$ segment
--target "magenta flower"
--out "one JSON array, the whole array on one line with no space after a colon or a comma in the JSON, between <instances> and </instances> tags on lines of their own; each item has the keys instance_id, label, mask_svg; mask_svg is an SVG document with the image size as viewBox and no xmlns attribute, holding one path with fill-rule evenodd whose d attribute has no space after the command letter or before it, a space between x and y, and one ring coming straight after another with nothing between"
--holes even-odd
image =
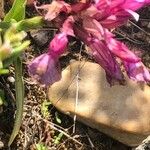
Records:
<instances>
[{"instance_id":1,"label":"magenta flower","mask_svg":"<svg viewBox=\"0 0 150 150\"><path fill-rule=\"evenodd\" d=\"M58 34L56 34L56 35L52 41L51 41L49 46L48 51L47 53L41 55L33 60L28 66L28 70L30 75L37 81L42 84L48 86L46 85L51 85L55 82L59 80L60 80L61 76L61 71L58 59L59 59L60 56L64 51L67 45L68 41L66 34L62 33Z\"/></svg>"},{"instance_id":2,"label":"magenta flower","mask_svg":"<svg viewBox=\"0 0 150 150\"><path fill-rule=\"evenodd\" d=\"M109 85L113 85L113 82L117 80L118 81L122 81L123 79L123 75L120 68L118 63L113 55L109 50L107 46L104 42L97 40L99 39L94 39L94 41L93 39L89 45L90 49L91 47L93 57L94 57L98 64L99 63L103 69L105 69L107 81L111 84Z\"/></svg>"},{"instance_id":3,"label":"magenta flower","mask_svg":"<svg viewBox=\"0 0 150 150\"><path fill-rule=\"evenodd\" d=\"M59 80L60 80L61 76L61 73L58 61L58 58L56 58L52 56L47 53L45 53L34 59L28 67L29 75L31 75L35 80L36 81L40 82L42 84L46 85L50 85Z\"/></svg>"},{"instance_id":4,"label":"magenta flower","mask_svg":"<svg viewBox=\"0 0 150 150\"><path fill-rule=\"evenodd\" d=\"M149 72L143 64L142 62L133 63L125 62L124 60L124 65L126 69L127 73L130 79L131 78L133 80L143 82L150 82L150 74Z\"/></svg>"},{"instance_id":5,"label":"magenta flower","mask_svg":"<svg viewBox=\"0 0 150 150\"><path fill-rule=\"evenodd\" d=\"M76 35L86 44L90 47L92 51L91 53L97 62L105 69L107 77L109 83L112 84L113 80L123 80L123 76L120 69L118 64L114 56L119 57L121 60L126 61L131 63L135 63L140 61L140 58L139 58L132 52L122 43L114 39L114 35L106 29L101 26L95 19L87 18L87 19L83 21L83 25L84 29L80 30L76 26Z\"/></svg>"},{"instance_id":6,"label":"magenta flower","mask_svg":"<svg viewBox=\"0 0 150 150\"><path fill-rule=\"evenodd\" d=\"M97 18L101 23L104 27L111 28L113 28L121 25L127 22L127 20L132 16L137 22L139 18L139 16L135 11L146 5L150 3L150 0L95 0L95 6L101 13L101 18ZM99 16L98 14L97 16Z\"/></svg>"},{"instance_id":7,"label":"magenta flower","mask_svg":"<svg viewBox=\"0 0 150 150\"><path fill-rule=\"evenodd\" d=\"M45 20L49 20L50 21L57 17L59 14L59 13L63 12L68 13L72 10L71 9L70 5L66 3L63 1L59 1L53 0L51 4L48 4L40 6L41 7L35 6L37 10L40 9L46 11L45 18Z\"/></svg>"},{"instance_id":8,"label":"magenta flower","mask_svg":"<svg viewBox=\"0 0 150 150\"><path fill-rule=\"evenodd\" d=\"M59 56L64 53L65 48L67 47L68 39L66 34L62 32L63 33L56 34L54 38L50 43L49 45L49 49L48 53L57 57L58 56Z\"/></svg>"},{"instance_id":9,"label":"magenta flower","mask_svg":"<svg viewBox=\"0 0 150 150\"><path fill-rule=\"evenodd\" d=\"M111 53L104 40L100 40L97 38L90 35L87 31L83 29L81 31L76 25L75 30L75 34L87 45L88 45L91 50L91 53L89 53L93 56L97 63L101 65L101 67L105 70L106 74L107 81L111 84L109 85L113 85L114 81L122 81L124 78L118 63L115 58L115 56ZM91 33L95 30L91 28L92 31L89 33ZM96 33L95 34L96 36Z\"/></svg>"},{"instance_id":10,"label":"magenta flower","mask_svg":"<svg viewBox=\"0 0 150 150\"><path fill-rule=\"evenodd\" d=\"M61 29L60 28L61 32L63 32L68 35L72 36L76 36L74 34L73 28L73 25L75 21L73 17L71 16L69 16L64 22Z\"/></svg>"},{"instance_id":11,"label":"magenta flower","mask_svg":"<svg viewBox=\"0 0 150 150\"><path fill-rule=\"evenodd\" d=\"M59 1L53 0L51 4L40 6L41 7L35 6L39 10L43 10L43 13L45 20L52 21L61 33L56 35L49 45L49 49L47 53L35 59L29 67L29 71L31 75L36 77L40 82L47 85L55 82L60 79L60 69L58 64L58 60L62 53L63 53L68 42L67 36L73 36L78 38L82 40L91 49L90 54L95 58L96 62L100 64L106 73L106 77L109 83L112 84L114 80L120 81L123 80L123 75L120 68L120 64L118 62L118 57L123 63L129 78L138 81L150 82L150 74L146 67L142 64L141 59L128 49L126 45L119 41L115 39L115 37L110 31L115 28L127 22L130 17L132 17L136 20L138 20L139 16L135 11L148 4L150 4L150 0L99 0L89 1L84 3L80 2L77 2L73 4L69 4L62 0ZM44 59L46 60L44 63Z\"/></svg>"},{"instance_id":12,"label":"magenta flower","mask_svg":"<svg viewBox=\"0 0 150 150\"><path fill-rule=\"evenodd\" d=\"M105 38L106 36L105 42L106 40L106 44L111 52L118 57L123 60L129 62L135 63L140 61L141 59L138 57L132 52L131 52L125 44L115 39L114 40L114 35L107 30L104 31L106 31L106 35Z\"/></svg>"}]
</instances>

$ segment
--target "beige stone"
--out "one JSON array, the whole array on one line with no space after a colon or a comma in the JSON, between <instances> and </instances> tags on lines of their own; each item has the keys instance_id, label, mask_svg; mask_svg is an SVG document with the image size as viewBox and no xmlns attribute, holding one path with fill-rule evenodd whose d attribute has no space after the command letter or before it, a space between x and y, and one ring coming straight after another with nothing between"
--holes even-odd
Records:
<instances>
[{"instance_id":1,"label":"beige stone","mask_svg":"<svg viewBox=\"0 0 150 150\"><path fill-rule=\"evenodd\" d=\"M110 87L106 80L105 73L101 67L98 64L89 62L72 62L62 73L62 79L54 84L49 88L48 95L50 100L60 111L73 117L76 112L77 119L86 124L108 135L121 142L130 146L136 146L140 144L150 133L150 87L146 85L142 86L133 81L127 79L127 85L124 86L120 85L115 85ZM75 107L75 103L77 90L78 88L78 100L77 107ZM77 73L79 77L79 82L77 79ZM77 83L79 84L77 87Z\"/></svg>"}]
</instances>

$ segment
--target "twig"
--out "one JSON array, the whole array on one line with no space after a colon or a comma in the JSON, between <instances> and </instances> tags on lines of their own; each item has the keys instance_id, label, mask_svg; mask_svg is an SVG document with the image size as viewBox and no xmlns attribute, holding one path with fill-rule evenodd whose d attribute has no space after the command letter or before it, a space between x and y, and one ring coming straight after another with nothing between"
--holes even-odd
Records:
<instances>
[{"instance_id":1,"label":"twig","mask_svg":"<svg viewBox=\"0 0 150 150\"><path fill-rule=\"evenodd\" d=\"M149 136L141 143L143 144L141 144L136 148L132 150L149 150L150 148L150 136Z\"/></svg>"},{"instance_id":2,"label":"twig","mask_svg":"<svg viewBox=\"0 0 150 150\"><path fill-rule=\"evenodd\" d=\"M92 141L87 133L86 134L87 138L90 144L92 149L96 148L95 147Z\"/></svg>"},{"instance_id":3,"label":"twig","mask_svg":"<svg viewBox=\"0 0 150 150\"><path fill-rule=\"evenodd\" d=\"M78 104L79 92L79 68L78 71L76 78L76 94L75 103L75 107L74 114L75 114L73 118L74 122L73 129L73 133L75 133L76 123L76 117L77 117L76 113Z\"/></svg>"},{"instance_id":4,"label":"twig","mask_svg":"<svg viewBox=\"0 0 150 150\"><path fill-rule=\"evenodd\" d=\"M76 124L76 120L77 116L76 113L78 104L79 94L79 80L80 66L80 62L79 64L76 77L76 92L75 103L75 107L73 121L74 121L73 128L73 135L75 132ZM81 61L81 53L83 45L83 43L81 43L79 57L79 61Z\"/></svg>"},{"instance_id":5,"label":"twig","mask_svg":"<svg viewBox=\"0 0 150 150\"><path fill-rule=\"evenodd\" d=\"M150 36L150 34L137 25L131 21L129 21L132 25L136 27L143 32L149 36Z\"/></svg>"},{"instance_id":6,"label":"twig","mask_svg":"<svg viewBox=\"0 0 150 150\"><path fill-rule=\"evenodd\" d=\"M62 133L68 138L72 140L80 145L84 145L82 143L78 141L74 138L72 137L68 134L62 130L56 127L55 124L54 124L47 120L43 118L38 114L35 113L36 117L37 117L45 122L53 129L61 133Z\"/></svg>"},{"instance_id":7,"label":"twig","mask_svg":"<svg viewBox=\"0 0 150 150\"><path fill-rule=\"evenodd\" d=\"M126 35L125 35L122 33L115 31L113 32L123 37L129 41L134 43L137 44L143 44L144 46L144 43L140 42L139 41L134 39L134 40L130 38Z\"/></svg>"}]
</instances>

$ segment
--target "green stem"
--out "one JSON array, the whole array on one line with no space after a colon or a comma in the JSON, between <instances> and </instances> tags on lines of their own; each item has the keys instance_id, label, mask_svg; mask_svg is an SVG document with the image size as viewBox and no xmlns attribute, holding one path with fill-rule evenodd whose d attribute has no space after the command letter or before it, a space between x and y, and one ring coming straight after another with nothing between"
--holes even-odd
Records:
<instances>
[{"instance_id":1,"label":"green stem","mask_svg":"<svg viewBox=\"0 0 150 150\"><path fill-rule=\"evenodd\" d=\"M15 70L15 82L16 98L16 105L17 109L16 112L15 121L12 133L9 140L8 145L9 146L11 145L18 133L19 132L22 121L23 111L24 94L24 87L22 75L22 63L20 59L21 58L17 58L14 62Z\"/></svg>"},{"instance_id":2,"label":"green stem","mask_svg":"<svg viewBox=\"0 0 150 150\"><path fill-rule=\"evenodd\" d=\"M36 29L42 27L43 23L44 25L43 17L39 16L34 17L29 19L26 19L22 20L17 23L17 30L20 31L28 31L32 29Z\"/></svg>"},{"instance_id":3,"label":"green stem","mask_svg":"<svg viewBox=\"0 0 150 150\"><path fill-rule=\"evenodd\" d=\"M10 57L4 60L3 63L3 67L5 68L9 66L16 58L20 56L20 55L23 51L30 43L29 41L26 41L19 46L13 50L13 52Z\"/></svg>"},{"instance_id":4,"label":"green stem","mask_svg":"<svg viewBox=\"0 0 150 150\"><path fill-rule=\"evenodd\" d=\"M0 75L8 74L9 72L9 70L7 69L0 69Z\"/></svg>"},{"instance_id":5,"label":"green stem","mask_svg":"<svg viewBox=\"0 0 150 150\"><path fill-rule=\"evenodd\" d=\"M17 30L20 31L26 31L26 32L32 29L36 29L42 27L43 24L44 26L44 22L43 17L39 16L37 16L35 17L27 19L24 19L16 23L15 21L14 24L18 25L17 26ZM11 22L3 22L5 21L1 22L0 23L0 27L2 30L6 30L12 26L13 22L12 21L14 20L11 20Z\"/></svg>"}]
</instances>

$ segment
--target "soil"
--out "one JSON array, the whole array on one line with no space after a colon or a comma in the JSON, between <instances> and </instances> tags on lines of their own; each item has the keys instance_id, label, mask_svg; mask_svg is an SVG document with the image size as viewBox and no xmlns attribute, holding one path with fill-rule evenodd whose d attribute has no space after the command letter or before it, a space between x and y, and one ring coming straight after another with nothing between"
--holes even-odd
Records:
<instances>
[{"instance_id":1,"label":"soil","mask_svg":"<svg viewBox=\"0 0 150 150\"><path fill-rule=\"evenodd\" d=\"M32 41L30 46L23 55L24 78L25 88L25 92L24 111L23 115L22 124L20 131L18 135L13 143L10 148L12 150L131 150L131 148L118 142L111 138L98 131L87 126L77 121L76 122L76 130L73 134L73 126L74 124L73 119L61 113L52 106L47 98L47 89L42 87L39 85L34 83L28 75L27 68L27 64L35 57L43 53L46 49L55 31L49 28L43 27L42 29L33 31L28 34L28 38ZM117 36L118 39L124 42L136 53L141 56L143 61L146 66L150 68L150 53L149 49L150 45L150 7L145 7L139 11L140 19L137 23L131 20L124 26L114 31L113 31ZM10 66L10 74L0 77L0 88L4 89L7 103L7 106L0 106L0 149L8 149L7 144L8 141L13 128L15 112L16 108L15 106L14 83L14 70L13 66ZM89 59L90 61L94 61L87 53L85 49L80 53L82 43L78 40L71 38L70 41L70 45L67 53L63 55L60 59L61 65L63 69L67 65L71 59ZM33 8L27 8L27 16L30 16L34 13ZM41 149L36 147L40 144L45 146L46 148ZM47 107L47 111L42 109Z\"/></svg>"}]
</instances>

